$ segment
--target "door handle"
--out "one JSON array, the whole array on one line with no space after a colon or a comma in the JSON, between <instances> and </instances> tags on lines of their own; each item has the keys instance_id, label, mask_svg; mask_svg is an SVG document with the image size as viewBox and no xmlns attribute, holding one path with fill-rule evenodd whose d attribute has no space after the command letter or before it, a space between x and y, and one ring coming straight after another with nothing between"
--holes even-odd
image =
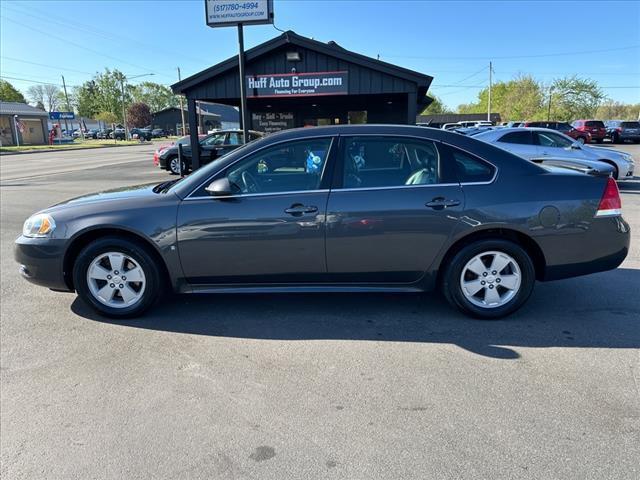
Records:
<instances>
[{"instance_id":1,"label":"door handle","mask_svg":"<svg viewBox=\"0 0 640 480\"><path fill-rule=\"evenodd\" d=\"M285 213L296 216L300 216L307 213L313 213L318 211L318 208L315 206L307 206L300 204L295 204L285 210Z\"/></svg>"},{"instance_id":2,"label":"door handle","mask_svg":"<svg viewBox=\"0 0 640 480\"><path fill-rule=\"evenodd\" d=\"M444 209L448 207L458 206L461 202L455 199L446 199L443 197L436 197L431 201L426 203L425 206L435 209Z\"/></svg>"}]
</instances>

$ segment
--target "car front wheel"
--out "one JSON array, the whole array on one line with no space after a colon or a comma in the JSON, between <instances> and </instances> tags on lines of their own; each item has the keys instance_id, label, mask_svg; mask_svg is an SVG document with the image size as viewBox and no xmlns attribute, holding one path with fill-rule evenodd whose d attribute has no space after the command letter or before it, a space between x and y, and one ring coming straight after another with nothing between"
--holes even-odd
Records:
<instances>
[{"instance_id":1,"label":"car front wheel","mask_svg":"<svg viewBox=\"0 0 640 480\"><path fill-rule=\"evenodd\" d=\"M73 273L74 285L79 296L97 312L108 317L123 318L139 316L156 302L159 297L162 284L160 271L156 263L145 247L137 242L115 237L105 237L89 244L80 253L75 261Z\"/></svg>"},{"instance_id":2,"label":"car front wheel","mask_svg":"<svg viewBox=\"0 0 640 480\"><path fill-rule=\"evenodd\" d=\"M448 302L466 314L481 319L497 319L513 313L523 305L532 293L535 280L535 270L531 259L525 250L511 241L495 239L486 239L477 241L462 248L450 261L442 278L442 290Z\"/></svg>"}]
</instances>

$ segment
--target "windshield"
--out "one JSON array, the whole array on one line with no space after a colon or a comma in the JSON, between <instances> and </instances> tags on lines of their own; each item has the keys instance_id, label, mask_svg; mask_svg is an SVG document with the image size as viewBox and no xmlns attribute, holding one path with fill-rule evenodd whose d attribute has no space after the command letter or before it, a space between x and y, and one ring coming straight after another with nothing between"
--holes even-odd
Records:
<instances>
[{"instance_id":1,"label":"windshield","mask_svg":"<svg viewBox=\"0 0 640 480\"><path fill-rule=\"evenodd\" d=\"M624 128L640 128L640 122L622 122L621 126Z\"/></svg>"}]
</instances>

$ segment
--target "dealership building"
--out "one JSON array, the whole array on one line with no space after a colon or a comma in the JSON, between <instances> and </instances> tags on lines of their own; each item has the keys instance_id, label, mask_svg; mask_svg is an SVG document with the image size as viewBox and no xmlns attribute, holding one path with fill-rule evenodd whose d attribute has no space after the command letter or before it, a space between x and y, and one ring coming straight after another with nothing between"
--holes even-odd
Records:
<instances>
[{"instance_id":1,"label":"dealership building","mask_svg":"<svg viewBox=\"0 0 640 480\"><path fill-rule=\"evenodd\" d=\"M269 132L298 127L355 123L415 124L417 116L432 100L426 95L433 77L344 49L335 42L323 43L288 31L245 52L245 82L249 129ZM200 101L216 103L240 107L239 58L235 56L172 85L174 93L187 97L189 127L195 144L198 130L198 118L195 105Z\"/></svg>"}]
</instances>

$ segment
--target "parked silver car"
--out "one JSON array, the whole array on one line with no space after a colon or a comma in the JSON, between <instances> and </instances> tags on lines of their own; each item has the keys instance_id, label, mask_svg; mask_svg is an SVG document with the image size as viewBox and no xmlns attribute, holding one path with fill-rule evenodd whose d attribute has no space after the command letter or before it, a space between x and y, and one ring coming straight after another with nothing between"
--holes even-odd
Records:
<instances>
[{"instance_id":1,"label":"parked silver car","mask_svg":"<svg viewBox=\"0 0 640 480\"><path fill-rule=\"evenodd\" d=\"M633 178L635 164L632 155L609 148L595 147L579 143L570 137L554 130L539 128L505 128L476 134L473 138L490 143L530 160L538 160L550 157L556 159L599 161L611 165L614 169L613 175L616 180L624 180Z\"/></svg>"}]
</instances>

